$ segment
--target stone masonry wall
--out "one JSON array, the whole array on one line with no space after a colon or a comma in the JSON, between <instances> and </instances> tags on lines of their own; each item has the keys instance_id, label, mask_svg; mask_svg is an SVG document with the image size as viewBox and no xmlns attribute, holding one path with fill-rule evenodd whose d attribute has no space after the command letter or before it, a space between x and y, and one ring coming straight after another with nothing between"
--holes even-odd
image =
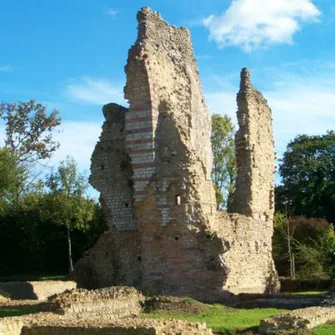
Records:
<instances>
[{"instance_id":1,"label":"stone masonry wall","mask_svg":"<svg viewBox=\"0 0 335 335\"><path fill-rule=\"evenodd\" d=\"M105 206L108 221L120 231L127 230L137 230L137 222L136 213L133 202L132 173L132 168L129 155L126 153L124 144L125 138L125 116L128 109L113 103L104 106L103 111L105 119L101 136L92 156L92 161L90 181L93 187L100 191L101 199Z\"/></svg>"},{"instance_id":2,"label":"stone masonry wall","mask_svg":"<svg viewBox=\"0 0 335 335\"><path fill-rule=\"evenodd\" d=\"M110 319L115 319L132 316L137 316L142 310L142 304L144 301L142 294L132 287L111 287L95 290L90 290L80 289L63 293L53 296L48 299L49 308L57 314L67 315L68 314L75 315L82 318L87 316L91 317L95 315L100 316L103 314L108 314Z\"/></svg>"},{"instance_id":3,"label":"stone masonry wall","mask_svg":"<svg viewBox=\"0 0 335 335\"><path fill-rule=\"evenodd\" d=\"M233 211L256 218L260 218L264 221L272 221L274 208L274 181L273 177L275 170L274 160L275 162L274 143L272 132L272 124L271 111L261 93L252 86L250 79L250 74L247 69L243 69L241 73L241 79L240 90L237 96L238 111L237 115L238 119L239 128L236 135L236 152L238 173L237 177Z\"/></svg>"},{"instance_id":4,"label":"stone masonry wall","mask_svg":"<svg viewBox=\"0 0 335 335\"><path fill-rule=\"evenodd\" d=\"M79 321L75 321L71 324L66 325L67 320L55 322L50 325L46 324L42 325L35 324L27 327L23 327L21 334L24 335L47 335L51 334L56 335L134 335L176 335L180 334L187 335L213 335L211 329L207 328L205 324L195 323L179 320L148 320L138 319L123 319L118 321L96 320L91 320L87 322ZM15 335L8 333L4 333L4 335Z\"/></svg>"},{"instance_id":5,"label":"stone masonry wall","mask_svg":"<svg viewBox=\"0 0 335 335\"><path fill-rule=\"evenodd\" d=\"M244 99L245 103L239 103L238 119L248 118L248 127L243 127L240 137L248 140L237 140L239 165L239 189L251 170L252 176L246 185L249 192L239 192L238 214L226 214L217 212L214 188L210 179L212 157L210 137L211 127L211 118L201 91L199 76L188 29L170 26L156 13L147 8L142 8L137 15L139 25L137 41L130 49L126 68L127 80L125 95L129 102L129 110L114 106L106 120L101 137L92 157L92 170L91 183L100 191L111 229L76 267L77 279L82 282L86 272L93 285L123 284L132 285L151 293L174 295L187 295L206 300L216 300L240 293L260 293L272 290L277 279L271 254L272 220L273 207L270 198L270 176L273 171L274 158L270 111L256 92L242 77L241 87L247 87L247 95L241 89L239 101ZM269 136L259 134L258 122L262 122ZM127 208L130 220L123 214L125 201L130 204ZM263 170L263 162L266 167L265 184L261 185ZM257 111L257 118L249 111L249 104ZM99 150L100 146L109 147L108 151ZM127 244L127 236L131 231L132 238ZM253 148L248 138L255 138ZM101 161L108 162L101 171ZM259 194L254 187L255 180L259 188ZM261 150L254 149L258 144L262 145ZM120 170L121 161L126 164ZM242 150L245 145L247 154Z\"/></svg>"}]
</instances>

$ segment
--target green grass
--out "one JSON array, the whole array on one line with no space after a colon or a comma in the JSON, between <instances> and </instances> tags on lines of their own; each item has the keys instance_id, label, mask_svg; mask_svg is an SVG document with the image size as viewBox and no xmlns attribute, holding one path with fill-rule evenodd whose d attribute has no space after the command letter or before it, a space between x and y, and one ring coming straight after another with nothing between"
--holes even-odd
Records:
<instances>
[{"instance_id":1,"label":"green grass","mask_svg":"<svg viewBox=\"0 0 335 335\"><path fill-rule=\"evenodd\" d=\"M322 295L327 293L328 291L323 290L321 291L316 290L312 291L307 291L291 292L282 292L282 294L290 296L291 295Z\"/></svg>"},{"instance_id":2,"label":"green grass","mask_svg":"<svg viewBox=\"0 0 335 335\"><path fill-rule=\"evenodd\" d=\"M235 334L236 332L247 328L258 327L261 319L267 318L284 312L287 310L268 308L246 309L238 309L230 308L217 304L215 304L207 311L196 314L187 314L171 312L163 313L143 313L141 317L148 318L152 318L156 319L163 318L173 318L196 322L206 322L207 326L213 329L214 332L228 334Z\"/></svg>"},{"instance_id":3,"label":"green grass","mask_svg":"<svg viewBox=\"0 0 335 335\"><path fill-rule=\"evenodd\" d=\"M290 294L301 295L318 295L325 294L328 292L326 291L305 291L301 292L293 292Z\"/></svg>"},{"instance_id":4,"label":"green grass","mask_svg":"<svg viewBox=\"0 0 335 335\"><path fill-rule=\"evenodd\" d=\"M312 330L312 335L334 335L335 333L335 324L325 324L317 327Z\"/></svg>"},{"instance_id":5,"label":"green grass","mask_svg":"<svg viewBox=\"0 0 335 335\"><path fill-rule=\"evenodd\" d=\"M17 308L0 309L0 318L8 317L25 315L28 314L37 313L36 309L27 307L27 308Z\"/></svg>"}]
</instances>

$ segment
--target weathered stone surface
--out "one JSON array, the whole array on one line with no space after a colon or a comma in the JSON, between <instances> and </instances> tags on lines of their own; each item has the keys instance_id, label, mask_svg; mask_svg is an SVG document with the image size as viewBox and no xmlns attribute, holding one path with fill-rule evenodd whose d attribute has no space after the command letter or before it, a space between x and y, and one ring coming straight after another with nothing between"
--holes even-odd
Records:
<instances>
[{"instance_id":1,"label":"weathered stone surface","mask_svg":"<svg viewBox=\"0 0 335 335\"><path fill-rule=\"evenodd\" d=\"M84 328L89 334L89 328L96 329L98 325L108 327L112 325L112 321L118 322L118 328L123 323L122 319L126 319L124 330L128 328L129 318L134 318L141 312L144 299L143 295L138 291L132 287L112 287L96 290L89 291L84 289L73 290L51 296L45 304L43 311L45 312L18 317L0 319L0 335L16 335L21 334L21 330L24 326L30 329L32 333L59 333L66 333Z\"/></svg>"},{"instance_id":2,"label":"weathered stone surface","mask_svg":"<svg viewBox=\"0 0 335 335\"><path fill-rule=\"evenodd\" d=\"M27 281L25 282L6 282L0 283L0 290L7 293L12 299L21 299L19 300L29 299L46 300L49 296L69 290L77 288L77 283L73 281Z\"/></svg>"},{"instance_id":3,"label":"weathered stone surface","mask_svg":"<svg viewBox=\"0 0 335 335\"><path fill-rule=\"evenodd\" d=\"M267 319L261 321L259 330L261 334L283 334L286 330L288 334L294 334L294 330L307 330L315 327L319 325L335 319L335 307L308 307L310 308L298 309L291 312L287 313Z\"/></svg>"},{"instance_id":4,"label":"weathered stone surface","mask_svg":"<svg viewBox=\"0 0 335 335\"><path fill-rule=\"evenodd\" d=\"M95 320L90 320L86 323L81 321L77 322L70 326L66 324L66 320L61 323L56 321L54 325L37 326L25 327L22 331L21 335L45 335L49 334L56 335L78 335L85 334L89 335L93 334L106 335L196 335L213 335L212 331L203 324L199 323L194 323L178 320L152 320L128 319L126 320L110 322Z\"/></svg>"},{"instance_id":5,"label":"weathered stone surface","mask_svg":"<svg viewBox=\"0 0 335 335\"><path fill-rule=\"evenodd\" d=\"M114 104L106 105L103 110L106 119L101 136L92 157L91 182L101 193L101 199L107 214L110 230L86 256L76 267L76 277L81 284L93 287L119 284L132 285L153 294L186 295L206 300L216 300L240 293L262 293L272 291L277 281L271 253L272 222L273 208L272 204L274 153L271 123L271 112L265 101L246 79L246 71L242 71L241 90L238 96L239 106L238 114L241 130L237 138L240 179L238 185L240 191L245 181L246 192L239 191L237 205L237 214L217 213L214 189L210 179L212 160L210 136L211 132L211 118L202 95L197 67L188 29L170 26L157 14L144 7L138 14L138 36L135 44L130 49L126 68L127 84L124 91L129 103L129 110ZM261 134L260 123L265 129L265 135Z\"/></svg>"},{"instance_id":6,"label":"weathered stone surface","mask_svg":"<svg viewBox=\"0 0 335 335\"><path fill-rule=\"evenodd\" d=\"M271 111L261 93L254 88L251 83L249 70L243 69L241 73L241 77L240 90L237 96L238 111L237 113L239 128L236 134L236 156L238 172L236 183L236 189L233 207L233 211L265 221L272 221L274 208L274 181L273 177L275 170L275 163L274 143L272 131L272 124Z\"/></svg>"},{"instance_id":7,"label":"weathered stone surface","mask_svg":"<svg viewBox=\"0 0 335 335\"><path fill-rule=\"evenodd\" d=\"M110 319L116 319L124 317L135 316L141 312L144 299L142 294L132 287L112 287L95 290L90 290L80 289L66 292L49 297L48 301L49 307L53 312L64 315L71 314L75 315L79 317L93 316L95 315L100 317L101 315L106 314L110 315Z\"/></svg>"},{"instance_id":8,"label":"weathered stone surface","mask_svg":"<svg viewBox=\"0 0 335 335\"><path fill-rule=\"evenodd\" d=\"M213 335L211 329L207 328L205 324L200 323L196 323L178 320L154 320L135 318L125 318L118 320L110 320L109 316L105 315L101 315L97 318L96 316L87 316L84 318L79 318L72 315L63 316L50 313L40 313L21 317L12 317L0 319L0 335L16 335L20 334L25 335L80 335L85 334L90 335L94 334L101 335L190 335Z\"/></svg>"}]
</instances>

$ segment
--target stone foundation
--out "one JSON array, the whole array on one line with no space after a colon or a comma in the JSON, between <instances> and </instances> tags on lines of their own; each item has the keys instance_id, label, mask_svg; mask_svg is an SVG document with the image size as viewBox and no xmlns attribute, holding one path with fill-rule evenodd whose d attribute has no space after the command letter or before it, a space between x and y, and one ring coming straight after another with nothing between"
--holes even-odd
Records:
<instances>
[{"instance_id":1,"label":"stone foundation","mask_svg":"<svg viewBox=\"0 0 335 335\"><path fill-rule=\"evenodd\" d=\"M143 295L135 289L131 287L111 287L102 289L89 291L84 289L80 289L53 296L48 299L49 308L55 313L65 315L72 314L78 317L95 316L100 316L104 314L109 315L111 319L115 319L137 315L141 312L144 299Z\"/></svg>"},{"instance_id":2,"label":"stone foundation","mask_svg":"<svg viewBox=\"0 0 335 335\"><path fill-rule=\"evenodd\" d=\"M182 335L213 335L212 331L203 324L198 323L194 323L178 320L150 320L128 319L121 322L104 322L92 321L85 324L81 324L77 321L77 325L68 326L64 325L32 326L22 328L22 335L73 335L91 335L95 334L100 335Z\"/></svg>"},{"instance_id":3,"label":"stone foundation","mask_svg":"<svg viewBox=\"0 0 335 335\"><path fill-rule=\"evenodd\" d=\"M298 309L292 312L273 317L265 320L261 320L260 327L259 329L261 334L268 334L272 335L279 334L295 334L295 331L302 330L308 330L313 328L319 325L327 323L329 321L335 320L335 307L308 307L310 308Z\"/></svg>"},{"instance_id":4,"label":"stone foundation","mask_svg":"<svg viewBox=\"0 0 335 335\"><path fill-rule=\"evenodd\" d=\"M44 312L18 317L12 317L0 318L0 334L3 335L55 335L98 334L105 335L109 334L122 335L145 335L149 334L158 335L175 335L179 334L188 335L194 334L207 335L212 335L212 331L203 324L176 320L153 320L137 318L136 316L141 312L144 298L141 293L130 287L113 287L98 290L90 291L80 289L53 296L49 299L47 308L51 312Z\"/></svg>"},{"instance_id":5,"label":"stone foundation","mask_svg":"<svg viewBox=\"0 0 335 335\"><path fill-rule=\"evenodd\" d=\"M51 312L45 312L17 317L9 317L0 319L0 335L39 334L68 334L103 334L131 335L152 334L172 335L183 334L197 334L210 335L213 333L205 325L197 323L192 323L176 320L151 320L135 318L141 312L144 299L143 295L132 287L112 287L98 290L89 291L81 289L63 293L49 298L45 308Z\"/></svg>"}]
</instances>

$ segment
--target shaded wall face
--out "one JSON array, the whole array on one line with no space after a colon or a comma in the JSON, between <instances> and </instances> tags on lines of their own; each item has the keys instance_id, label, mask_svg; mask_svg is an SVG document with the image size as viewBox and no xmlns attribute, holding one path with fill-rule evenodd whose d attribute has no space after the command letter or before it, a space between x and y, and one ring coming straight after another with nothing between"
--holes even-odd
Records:
<instances>
[{"instance_id":1,"label":"shaded wall face","mask_svg":"<svg viewBox=\"0 0 335 335\"><path fill-rule=\"evenodd\" d=\"M100 192L102 201L105 209L108 222L110 226L114 226L119 230L137 230L137 220L133 197L133 186L132 175L133 173L130 158L125 148L125 117L127 109L115 104L109 104L104 107L103 111L106 119L103 126L103 130L98 143L95 148L92 158L90 182L92 186Z\"/></svg>"}]
</instances>

